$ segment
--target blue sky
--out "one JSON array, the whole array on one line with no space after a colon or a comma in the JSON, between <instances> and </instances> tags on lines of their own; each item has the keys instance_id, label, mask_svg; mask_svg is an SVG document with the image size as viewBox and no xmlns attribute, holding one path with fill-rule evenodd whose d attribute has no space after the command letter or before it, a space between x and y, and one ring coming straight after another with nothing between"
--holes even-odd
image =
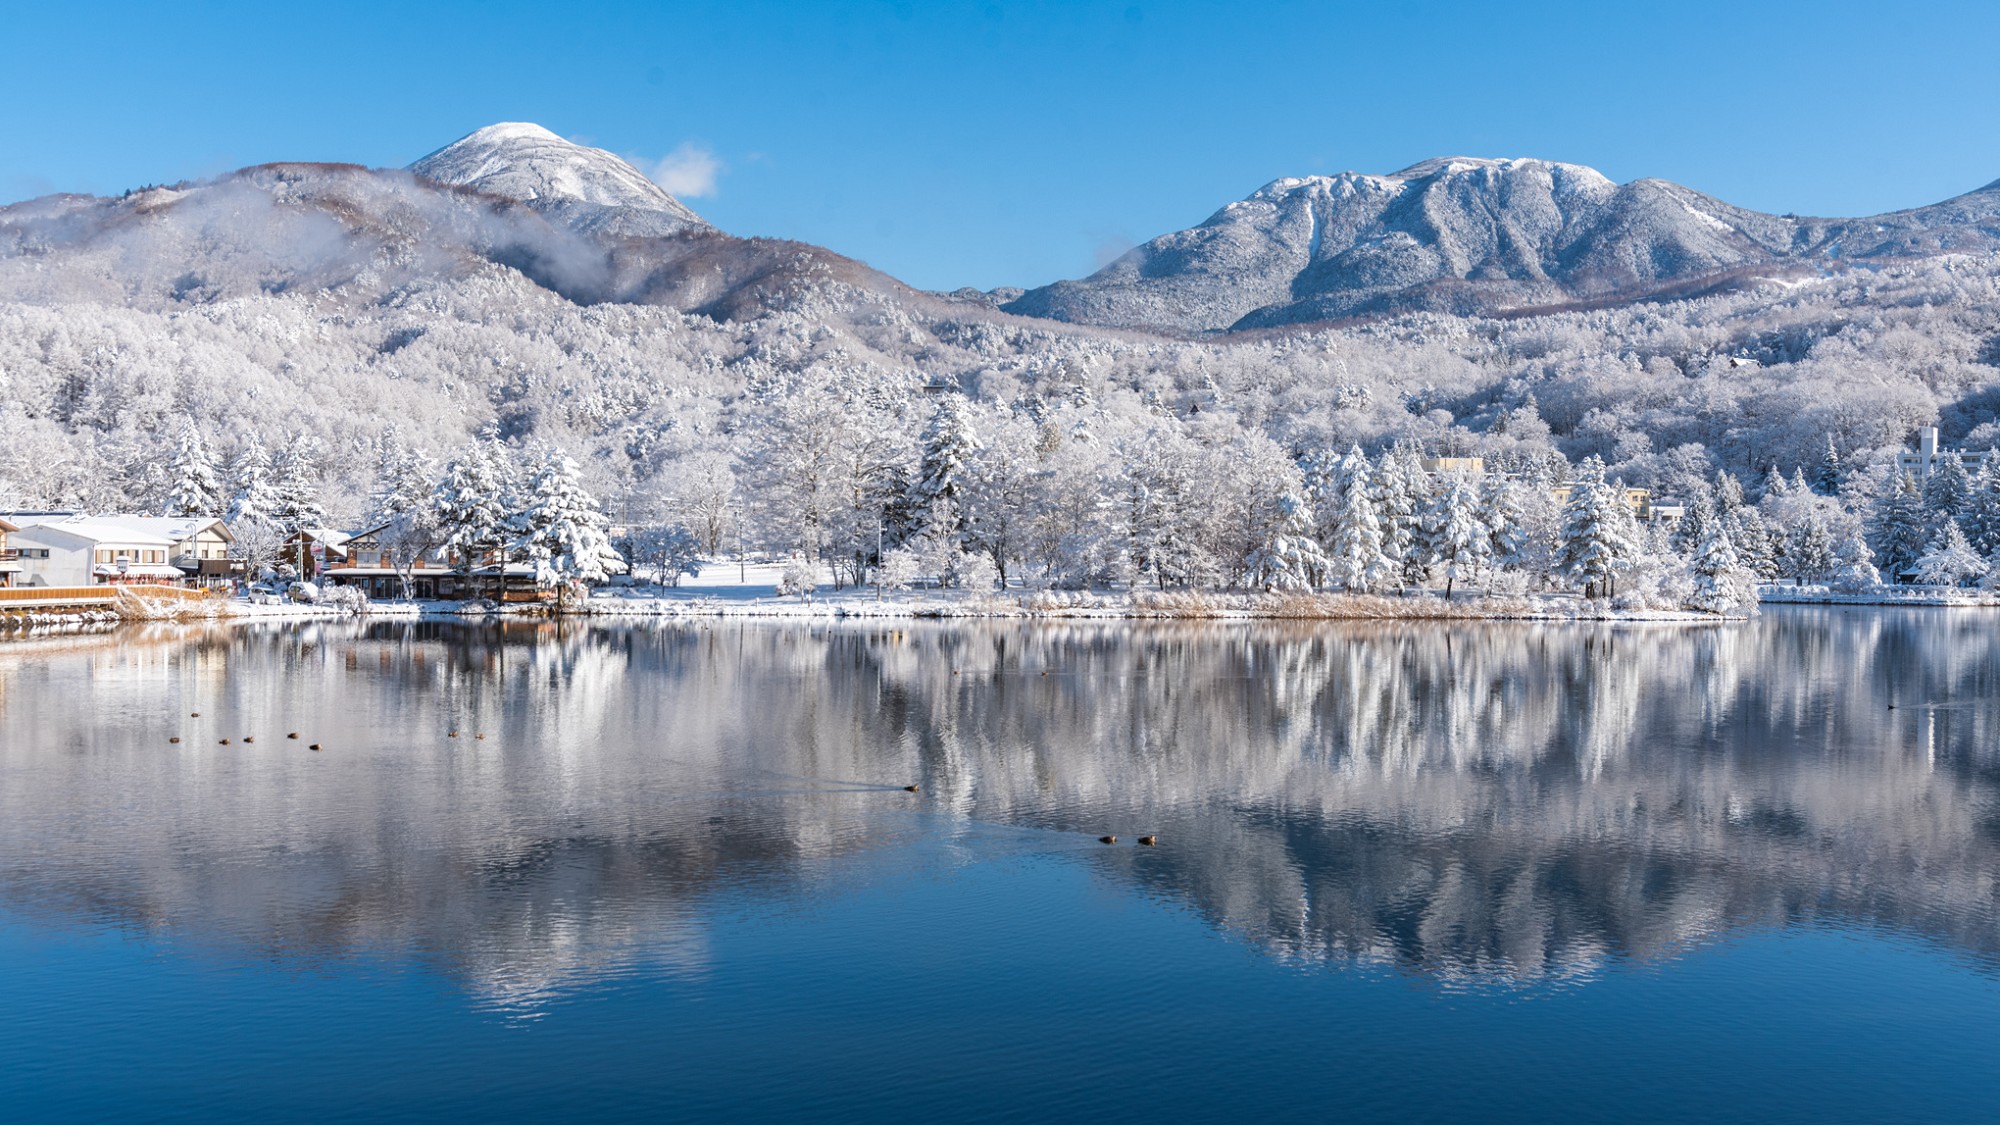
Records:
<instances>
[{"instance_id":1,"label":"blue sky","mask_svg":"<svg viewBox=\"0 0 2000 1125\"><path fill-rule=\"evenodd\" d=\"M286 158L401 165L488 122L523 119L653 165L677 151L680 182L713 190L686 201L727 231L816 241L925 287L1032 285L1084 273L1130 243L1191 224L1280 175L1394 170L1433 155L1536 156L1590 164L1617 180L1664 176L1749 208L1828 215L1864 214L1935 201L2000 179L2000 4L1709 3L1459 3L1395 0L1366 3L818 3L273 5L183 2L8 5L0 93L0 201L63 190L106 193Z\"/></svg>"}]
</instances>

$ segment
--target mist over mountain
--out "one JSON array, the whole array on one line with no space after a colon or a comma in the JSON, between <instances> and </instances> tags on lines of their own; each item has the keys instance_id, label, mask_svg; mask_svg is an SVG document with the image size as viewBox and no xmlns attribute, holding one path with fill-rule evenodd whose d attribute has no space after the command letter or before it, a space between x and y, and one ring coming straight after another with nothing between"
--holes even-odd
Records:
<instances>
[{"instance_id":1,"label":"mist over mountain","mask_svg":"<svg viewBox=\"0 0 2000 1125\"><path fill-rule=\"evenodd\" d=\"M1747 211L1666 180L1644 179L1620 186L1587 166L1528 159L1496 160L1455 157L1429 160L1385 177L1354 173L1277 180L1193 228L1156 237L1087 278L1037 288L1004 305L1009 311L1087 324L1203 332L1276 326L1422 310L1472 315L1695 294L1760 278L1803 274L1848 260L1878 261L2000 248L2000 183L1927 207L1863 219L1809 219Z\"/></svg>"}]
</instances>

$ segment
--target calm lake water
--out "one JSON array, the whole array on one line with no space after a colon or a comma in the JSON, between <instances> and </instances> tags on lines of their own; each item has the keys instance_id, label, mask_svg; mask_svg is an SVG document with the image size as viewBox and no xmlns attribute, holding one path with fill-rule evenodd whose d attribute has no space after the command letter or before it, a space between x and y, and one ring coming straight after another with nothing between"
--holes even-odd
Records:
<instances>
[{"instance_id":1,"label":"calm lake water","mask_svg":"<svg viewBox=\"0 0 2000 1125\"><path fill-rule=\"evenodd\" d=\"M1983 612L1783 609L1743 626L1434 625L576 625L493 628L401 622L147 631L0 643L0 1116L9 1121L282 1119L1311 1120L1992 1120L2000 1094L2000 616Z\"/></svg>"}]
</instances>

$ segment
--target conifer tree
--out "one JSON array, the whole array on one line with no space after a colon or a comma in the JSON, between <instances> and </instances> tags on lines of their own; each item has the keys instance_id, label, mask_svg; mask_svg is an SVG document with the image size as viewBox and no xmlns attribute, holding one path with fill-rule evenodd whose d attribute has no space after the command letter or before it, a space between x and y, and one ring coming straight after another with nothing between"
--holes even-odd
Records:
<instances>
[{"instance_id":1,"label":"conifer tree","mask_svg":"<svg viewBox=\"0 0 2000 1125\"><path fill-rule=\"evenodd\" d=\"M1736 477L1725 470L1718 470L1714 490L1714 508L1717 515L1726 518L1745 505L1744 495L1741 483Z\"/></svg>"},{"instance_id":2,"label":"conifer tree","mask_svg":"<svg viewBox=\"0 0 2000 1125\"><path fill-rule=\"evenodd\" d=\"M1961 521L1972 547L1986 556L2000 549L2000 451L1989 450L1972 479L1972 493Z\"/></svg>"},{"instance_id":3,"label":"conifer tree","mask_svg":"<svg viewBox=\"0 0 2000 1125\"><path fill-rule=\"evenodd\" d=\"M1834 552L1835 562L1830 581L1836 589L1848 593L1859 593L1872 589L1880 584L1881 576L1874 563L1873 554L1862 534L1857 531L1849 536Z\"/></svg>"},{"instance_id":4,"label":"conifer tree","mask_svg":"<svg viewBox=\"0 0 2000 1125\"><path fill-rule=\"evenodd\" d=\"M1960 458L1949 453L1940 457L1936 466L1922 484L1922 507L1931 533L1935 535L1946 522L1957 523L1969 509L1972 500L1973 486Z\"/></svg>"},{"instance_id":5,"label":"conifer tree","mask_svg":"<svg viewBox=\"0 0 2000 1125\"><path fill-rule=\"evenodd\" d=\"M1768 580L1779 577L1781 561L1779 547L1761 513L1755 508L1745 506L1737 508L1727 519L1718 521L1720 528L1730 536L1734 552L1740 564L1760 578Z\"/></svg>"},{"instance_id":6,"label":"conifer tree","mask_svg":"<svg viewBox=\"0 0 2000 1125\"><path fill-rule=\"evenodd\" d=\"M169 468L169 513L178 516L216 516L222 508L222 490L212 455L190 416L183 419L178 447Z\"/></svg>"},{"instance_id":7,"label":"conifer tree","mask_svg":"<svg viewBox=\"0 0 2000 1125\"><path fill-rule=\"evenodd\" d=\"M479 440L461 450L447 465L430 501L440 539L434 553L442 560L454 560L469 583L474 570L487 562L487 555L496 554L496 590L504 590L505 545L509 537L510 481L502 451L491 441Z\"/></svg>"},{"instance_id":8,"label":"conifer tree","mask_svg":"<svg viewBox=\"0 0 2000 1125\"><path fill-rule=\"evenodd\" d=\"M1754 602L1754 594L1750 592L1753 577L1739 562L1727 533L1720 525L1710 525L1696 551L1692 566L1694 585L1688 607L1705 612L1723 614Z\"/></svg>"},{"instance_id":9,"label":"conifer tree","mask_svg":"<svg viewBox=\"0 0 2000 1125\"><path fill-rule=\"evenodd\" d=\"M1963 532L1955 522L1946 521L1940 527L1915 565L1917 581L1925 585L1962 586L1977 580L1988 572L1990 566L1969 545Z\"/></svg>"},{"instance_id":10,"label":"conifer tree","mask_svg":"<svg viewBox=\"0 0 2000 1125\"><path fill-rule=\"evenodd\" d=\"M1615 576L1636 554L1637 546L1626 534L1627 519L1620 519L1626 501L1621 492L1603 480L1603 462L1593 456L1582 463L1564 511L1559 569L1590 598L1615 596Z\"/></svg>"},{"instance_id":11,"label":"conifer tree","mask_svg":"<svg viewBox=\"0 0 2000 1125\"><path fill-rule=\"evenodd\" d=\"M556 587L560 609L572 584L602 581L610 574L624 572L626 563L611 546L606 521L595 498L582 486L579 465L564 452L553 448L546 451L524 491L522 507L507 520L507 552L533 565L537 585Z\"/></svg>"},{"instance_id":12,"label":"conifer tree","mask_svg":"<svg viewBox=\"0 0 2000 1125\"><path fill-rule=\"evenodd\" d=\"M275 521L280 501L272 478L271 463L267 453L256 435L252 432L230 468L233 491L227 514L229 524Z\"/></svg>"},{"instance_id":13,"label":"conifer tree","mask_svg":"<svg viewBox=\"0 0 2000 1125\"><path fill-rule=\"evenodd\" d=\"M1301 494L1288 490L1277 498L1274 516L1265 541L1254 549L1249 557L1248 566L1252 584L1267 591L1311 590L1321 582L1328 569L1328 563L1315 534L1310 506Z\"/></svg>"},{"instance_id":14,"label":"conifer tree","mask_svg":"<svg viewBox=\"0 0 2000 1125\"><path fill-rule=\"evenodd\" d=\"M1488 534L1490 559L1495 567L1503 569L1518 568L1524 563L1528 544L1528 533L1521 493L1523 487L1498 474L1491 474L1484 481L1480 519Z\"/></svg>"},{"instance_id":15,"label":"conifer tree","mask_svg":"<svg viewBox=\"0 0 2000 1125\"><path fill-rule=\"evenodd\" d=\"M1492 547L1489 530L1479 519L1480 500L1478 487L1465 475L1453 474L1427 509L1424 532L1430 565L1443 568L1446 580L1446 598L1450 599L1456 582L1475 577L1483 571L1491 557Z\"/></svg>"},{"instance_id":16,"label":"conifer tree","mask_svg":"<svg viewBox=\"0 0 2000 1125\"><path fill-rule=\"evenodd\" d=\"M971 462L981 446L965 399L953 393L940 400L925 430L916 478L911 486L912 538L928 535L955 538L964 529L963 495Z\"/></svg>"},{"instance_id":17,"label":"conifer tree","mask_svg":"<svg viewBox=\"0 0 2000 1125\"><path fill-rule=\"evenodd\" d=\"M1878 496L1868 519L1870 543L1878 566L1891 581L1897 580L1903 573L1915 565L1927 546L1929 538L1926 515L1917 484L1907 472L1896 469L1890 485Z\"/></svg>"},{"instance_id":18,"label":"conifer tree","mask_svg":"<svg viewBox=\"0 0 2000 1125\"><path fill-rule=\"evenodd\" d=\"M1370 464L1357 447L1344 458L1342 468L1343 490L1339 500L1328 558L1330 583L1351 593L1366 593L1390 579L1396 567L1383 551L1383 535L1375 500L1376 490Z\"/></svg>"},{"instance_id":19,"label":"conifer tree","mask_svg":"<svg viewBox=\"0 0 2000 1125\"><path fill-rule=\"evenodd\" d=\"M1793 576L1802 582L1815 583L1827 581L1835 566L1831 537L1824 521L1816 510L1807 514L1805 521L1791 536L1786 554L1787 566Z\"/></svg>"},{"instance_id":20,"label":"conifer tree","mask_svg":"<svg viewBox=\"0 0 2000 1125\"><path fill-rule=\"evenodd\" d=\"M1833 436L1830 432L1826 437L1826 444L1819 463L1814 480L1815 489L1822 495L1832 496L1838 493L1842 480L1842 468L1841 459L1833 440Z\"/></svg>"},{"instance_id":21,"label":"conifer tree","mask_svg":"<svg viewBox=\"0 0 2000 1125\"><path fill-rule=\"evenodd\" d=\"M1714 508L1712 494L1702 491L1689 498L1681 518L1676 524L1670 538L1671 546L1684 555L1690 557L1706 539L1709 529L1720 525L1720 519Z\"/></svg>"},{"instance_id":22,"label":"conifer tree","mask_svg":"<svg viewBox=\"0 0 2000 1125\"><path fill-rule=\"evenodd\" d=\"M274 522L288 533L323 525L327 519L320 494L319 442L309 434L294 433L273 465L275 505L272 517Z\"/></svg>"},{"instance_id":23,"label":"conifer tree","mask_svg":"<svg viewBox=\"0 0 2000 1125\"><path fill-rule=\"evenodd\" d=\"M1781 500L1789 494L1789 485L1774 461L1766 471L1761 488L1760 499L1766 502Z\"/></svg>"}]
</instances>

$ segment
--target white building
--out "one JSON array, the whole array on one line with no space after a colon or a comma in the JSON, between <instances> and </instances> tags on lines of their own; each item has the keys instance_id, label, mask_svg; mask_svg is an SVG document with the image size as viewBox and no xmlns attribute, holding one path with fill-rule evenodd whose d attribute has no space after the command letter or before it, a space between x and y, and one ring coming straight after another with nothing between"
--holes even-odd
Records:
<instances>
[{"instance_id":1,"label":"white building","mask_svg":"<svg viewBox=\"0 0 2000 1125\"><path fill-rule=\"evenodd\" d=\"M18 529L9 533L9 547L18 552L16 586L71 587L122 583L175 584L226 577L232 565L227 555L234 538L219 518L203 517L88 516L64 513L8 513L5 518Z\"/></svg>"},{"instance_id":2,"label":"white building","mask_svg":"<svg viewBox=\"0 0 2000 1125\"><path fill-rule=\"evenodd\" d=\"M1948 458L1957 458L1968 474L1975 473L1986 455L1985 451L1946 450L1941 448L1938 427L1926 426L1917 431L1918 448L1915 453L1905 450L1899 453L1899 464L1903 470L1919 481L1925 480Z\"/></svg>"},{"instance_id":3,"label":"white building","mask_svg":"<svg viewBox=\"0 0 2000 1125\"><path fill-rule=\"evenodd\" d=\"M4 518L0 518L0 588L11 586L20 569L18 549L8 543L8 533L19 531L18 527Z\"/></svg>"}]
</instances>

